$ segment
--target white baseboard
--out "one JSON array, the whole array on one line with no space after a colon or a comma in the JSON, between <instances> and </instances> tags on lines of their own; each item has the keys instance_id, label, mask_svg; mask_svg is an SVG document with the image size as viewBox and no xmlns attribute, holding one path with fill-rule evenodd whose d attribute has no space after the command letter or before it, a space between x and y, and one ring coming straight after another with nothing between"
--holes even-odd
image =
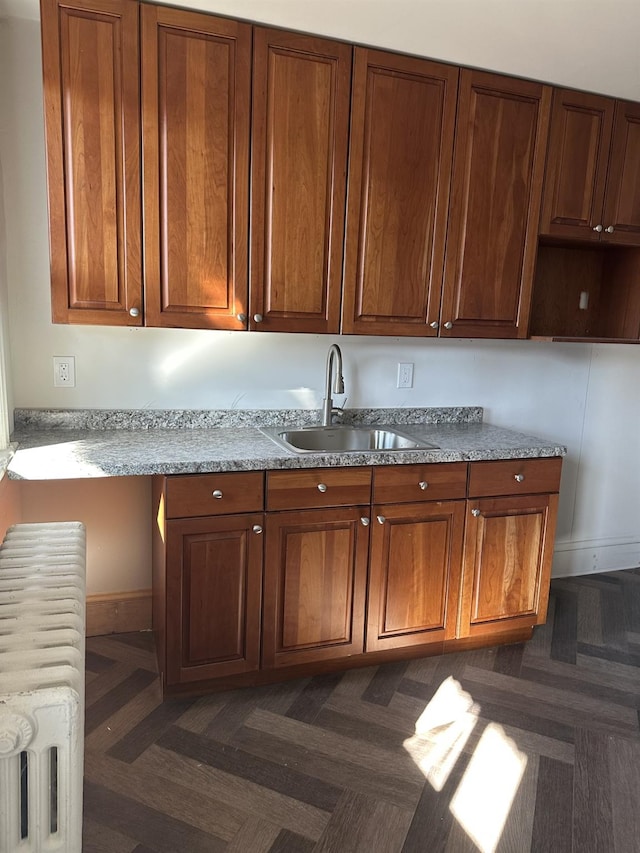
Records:
<instances>
[{"instance_id":1,"label":"white baseboard","mask_svg":"<svg viewBox=\"0 0 640 853\"><path fill-rule=\"evenodd\" d=\"M567 577L628 569L640 566L640 541L634 539L614 540L597 540L577 542L557 543L555 548L552 571L552 577Z\"/></svg>"}]
</instances>

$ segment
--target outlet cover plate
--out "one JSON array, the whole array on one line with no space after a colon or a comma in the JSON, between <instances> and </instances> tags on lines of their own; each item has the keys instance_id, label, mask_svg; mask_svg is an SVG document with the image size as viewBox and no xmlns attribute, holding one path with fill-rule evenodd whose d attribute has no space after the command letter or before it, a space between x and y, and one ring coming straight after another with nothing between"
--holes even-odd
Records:
<instances>
[{"instance_id":1,"label":"outlet cover plate","mask_svg":"<svg viewBox=\"0 0 640 853\"><path fill-rule=\"evenodd\" d=\"M54 387L75 387L76 383L75 374L75 357L71 356L53 356Z\"/></svg>"}]
</instances>

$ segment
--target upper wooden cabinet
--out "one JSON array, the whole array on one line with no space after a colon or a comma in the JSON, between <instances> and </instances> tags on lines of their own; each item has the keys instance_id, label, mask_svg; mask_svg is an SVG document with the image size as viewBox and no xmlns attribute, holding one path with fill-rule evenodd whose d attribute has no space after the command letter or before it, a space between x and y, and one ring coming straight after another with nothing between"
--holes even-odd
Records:
<instances>
[{"instance_id":1,"label":"upper wooden cabinet","mask_svg":"<svg viewBox=\"0 0 640 853\"><path fill-rule=\"evenodd\" d=\"M235 21L124 0L42 0L42 33L49 192L53 322L245 329L248 295L248 208L251 40L252 27ZM144 237L144 308L141 251L141 155L139 9L142 29L142 118Z\"/></svg>"},{"instance_id":2,"label":"upper wooden cabinet","mask_svg":"<svg viewBox=\"0 0 640 853\"><path fill-rule=\"evenodd\" d=\"M602 238L608 242L640 246L640 104L626 101L617 101L615 110L613 132L604 209Z\"/></svg>"},{"instance_id":3,"label":"upper wooden cabinet","mask_svg":"<svg viewBox=\"0 0 640 853\"><path fill-rule=\"evenodd\" d=\"M540 228L540 234L576 240L640 245L640 105L576 91L556 90L554 95Z\"/></svg>"},{"instance_id":4,"label":"upper wooden cabinet","mask_svg":"<svg viewBox=\"0 0 640 853\"><path fill-rule=\"evenodd\" d=\"M457 67L356 47L354 62L342 332L423 336L437 334L447 218L458 74Z\"/></svg>"},{"instance_id":5,"label":"upper wooden cabinet","mask_svg":"<svg viewBox=\"0 0 640 853\"><path fill-rule=\"evenodd\" d=\"M142 276L140 238L140 193L139 170L140 146L138 68L139 62L138 5L127 0L86 0L61 4L56 0L42 0L41 7L52 295L53 322L119 325L140 325Z\"/></svg>"},{"instance_id":6,"label":"upper wooden cabinet","mask_svg":"<svg viewBox=\"0 0 640 853\"><path fill-rule=\"evenodd\" d=\"M463 69L460 78L455 148L441 316L440 334L445 336L518 338L526 336L537 244L537 226L539 215L551 91L549 87L523 80Z\"/></svg>"},{"instance_id":7,"label":"upper wooden cabinet","mask_svg":"<svg viewBox=\"0 0 640 853\"><path fill-rule=\"evenodd\" d=\"M248 257L248 186L250 102L251 26L236 21L145 4L141 6L142 46L142 78L145 307L147 325L196 328L245 329L247 305Z\"/></svg>"},{"instance_id":8,"label":"upper wooden cabinet","mask_svg":"<svg viewBox=\"0 0 640 853\"><path fill-rule=\"evenodd\" d=\"M339 331L350 84L352 47L346 44L274 30L254 28L252 162L251 279L250 328L263 330L326 333Z\"/></svg>"},{"instance_id":9,"label":"upper wooden cabinet","mask_svg":"<svg viewBox=\"0 0 640 853\"><path fill-rule=\"evenodd\" d=\"M135 0L41 0L53 321L67 323L324 333L492 338L579 336L636 339L640 315L635 283L640 262L628 247L640 245L640 104L557 89L551 113L551 88L538 83L453 66ZM558 239L597 243L588 259L557 251ZM549 240L540 248L534 292L538 229Z\"/></svg>"}]
</instances>

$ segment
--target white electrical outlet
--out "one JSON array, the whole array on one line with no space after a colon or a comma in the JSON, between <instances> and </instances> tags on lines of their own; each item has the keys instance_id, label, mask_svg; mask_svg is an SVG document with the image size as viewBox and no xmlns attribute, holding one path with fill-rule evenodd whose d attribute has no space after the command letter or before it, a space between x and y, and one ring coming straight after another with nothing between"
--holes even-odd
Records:
<instances>
[{"instance_id":1,"label":"white electrical outlet","mask_svg":"<svg viewBox=\"0 0 640 853\"><path fill-rule=\"evenodd\" d=\"M53 357L54 379L54 387L75 387L75 357L71 356L59 356Z\"/></svg>"},{"instance_id":2,"label":"white electrical outlet","mask_svg":"<svg viewBox=\"0 0 640 853\"><path fill-rule=\"evenodd\" d=\"M398 363L397 388L413 388L413 377L414 363Z\"/></svg>"}]
</instances>

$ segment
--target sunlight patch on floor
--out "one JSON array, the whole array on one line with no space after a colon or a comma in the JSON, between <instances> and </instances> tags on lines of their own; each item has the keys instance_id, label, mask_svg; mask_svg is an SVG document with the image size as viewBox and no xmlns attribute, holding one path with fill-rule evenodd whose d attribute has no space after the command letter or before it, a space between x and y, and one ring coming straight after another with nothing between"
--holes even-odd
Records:
<instances>
[{"instance_id":1,"label":"sunlight patch on floor","mask_svg":"<svg viewBox=\"0 0 640 853\"><path fill-rule=\"evenodd\" d=\"M495 853L527 765L527 757L497 723L488 723L474 749L464 774L449 804L450 811L481 853ZM440 686L416 722L415 734L403 742L404 746L433 788L440 793L443 789L479 721L481 708L451 675Z\"/></svg>"},{"instance_id":2,"label":"sunlight patch on floor","mask_svg":"<svg viewBox=\"0 0 640 853\"><path fill-rule=\"evenodd\" d=\"M515 742L507 736L502 727L490 722L482 734L459 786L450 803L450 810L482 853L494 853L501 836L527 764L527 756L519 750Z\"/></svg>"},{"instance_id":3,"label":"sunlight patch on floor","mask_svg":"<svg viewBox=\"0 0 640 853\"><path fill-rule=\"evenodd\" d=\"M449 677L441 685L417 721L415 735L404 741L404 747L436 791L441 791L467 742L478 720L479 710L469 693L465 692L455 679Z\"/></svg>"}]
</instances>

